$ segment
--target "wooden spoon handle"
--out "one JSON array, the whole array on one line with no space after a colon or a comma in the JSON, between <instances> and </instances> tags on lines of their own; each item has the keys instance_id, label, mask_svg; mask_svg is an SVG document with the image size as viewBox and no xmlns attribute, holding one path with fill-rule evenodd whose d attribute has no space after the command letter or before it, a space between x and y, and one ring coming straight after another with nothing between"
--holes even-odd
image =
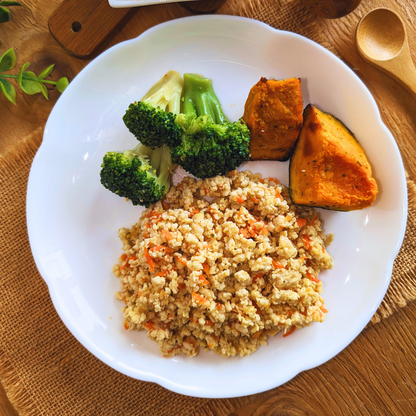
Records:
<instances>
[{"instance_id":1,"label":"wooden spoon handle","mask_svg":"<svg viewBox=\"0 0 416 416\"><path fill-rule=\"evenodd\" d=\"M383 62L381 69L382 69L395 79L403 86L407 89L416 97L416 69L412 60L407 42L406 42L402 50L398 56L391 60Z\"/></svg>"},{"instance_id":2,"label":"wooden spoon handle","mask_svg":"<svg viewBox=\"0 0 416 416\"><path fill-rule=\"evenodd\" d=\"M407 65L403 65L397 75L399 82L406 88L413 93L416 99L416 69L412 60L409 49L407 44L405 50L403 50L401 54L407 55L406 60L408 63Z\"/></svg>"}]
</instances>

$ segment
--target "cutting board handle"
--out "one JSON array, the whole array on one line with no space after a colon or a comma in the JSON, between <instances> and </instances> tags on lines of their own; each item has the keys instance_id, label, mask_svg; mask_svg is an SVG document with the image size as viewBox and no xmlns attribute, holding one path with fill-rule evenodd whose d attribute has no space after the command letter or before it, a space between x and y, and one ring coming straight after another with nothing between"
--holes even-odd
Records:
<instances>
[{"instance_id":1,"label":"cutting board handle","mask_svg":"<svg viewBox=\"0 0 416 416\"><path fill-rule=\"evenodd\" d=\"M182 7L195 14L212 14L219 10L222 5L227 1L225 0L200 0L202 1L184 2L180 3Z\"/></svg>"},{"instance_id":2,"label":"cutting board handle","mask_svg":"<svg viewBox=\"0 0 416 416\"><path fill-rule=\"evenodd\" d=\"M127 22L140 8L111 8L107 0L63 0L51 16L49 20L49 28L50 32L55 39L66 51L75 56L82 59L91 59L103 50L106 45ZM201 0L203 1L186 2L180 3L183 7L195 14L201 14L214 13L224 4L226 0Z\"/></svg>"},{"instance_id":3,"label":"cutting board handle","mask_svg":"<svg viewBox=\"0 0 416 416\"><path fill-rule=\"evenodd\" d=\"M57 42L68 52L79 58L86 59L90 59L97 55L139 8L111 8L107 0L63 0L51 16L49 20L49 28L50 32Z\"/></svg>"}]
</instances>

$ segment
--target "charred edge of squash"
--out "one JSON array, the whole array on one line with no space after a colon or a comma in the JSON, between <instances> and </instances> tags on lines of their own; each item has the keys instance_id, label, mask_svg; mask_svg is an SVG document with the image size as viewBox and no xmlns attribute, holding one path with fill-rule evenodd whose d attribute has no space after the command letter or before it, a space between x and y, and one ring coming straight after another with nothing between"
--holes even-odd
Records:
<instances>
[{"instance_id":1,"label":"charred edge of squash","mask_svg":"<svg viewBox=\"0 0 416 416\"><path fill-rule=\"evenodd\" d=\"M286 158L273 159L267 158L269 159L251 159L250 157L249 161L270 161L285 162L291 159L292 152L292 150ZM290 168L290 165L289 166Z\"/></svg>"}]
</instances>

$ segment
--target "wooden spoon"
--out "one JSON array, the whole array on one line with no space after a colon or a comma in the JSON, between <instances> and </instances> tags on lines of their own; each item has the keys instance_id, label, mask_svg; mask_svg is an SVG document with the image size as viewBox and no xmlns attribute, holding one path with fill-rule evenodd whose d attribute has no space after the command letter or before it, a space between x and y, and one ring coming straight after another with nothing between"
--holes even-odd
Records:
<instances>
[{"instance_id":1,"label":"wooden spoon","mask_svg":"<svg viewBox=\"0 0 416 416\"><path fill-rule=\"evenodd\" d=\"M392 10L385 8L377 8L366 14L360 21L357 27L356 34L357 47L360 54L365 60L377 67L386 73L400 83L412 93L416 98L416 70L410 54L405 26L403 21L399 15Z\"/></svg>"}]
</instances>

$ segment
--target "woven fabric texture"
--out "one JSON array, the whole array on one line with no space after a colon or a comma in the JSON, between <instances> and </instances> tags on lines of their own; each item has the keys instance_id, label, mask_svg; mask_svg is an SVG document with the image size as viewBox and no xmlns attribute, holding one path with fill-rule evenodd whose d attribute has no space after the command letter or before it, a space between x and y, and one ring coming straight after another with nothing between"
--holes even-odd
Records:
<instances>
[{"instance_id":1,"label":"woven fabric texture","mask_svg":"<svg viewBox=\"0 0 416 416\"><path fill-rule=\"evenodd\" d=\"M112 416L147 415L158 416L172 415L225 416L238 407L251 402L250 397L232 399L212 400L187 397L171 392L155 384L138 381L120 374L98 360L78 343L61 321L54 308L46 285L38 272L31 253L26 226L25 198L30 167L35 153L41 142L43 133L40 129L0 158L0 194L2 198L0 214L0 378L13 405L24 416L46 415L51 416L100 415ZM416 250L416 213L415 204L416 188L414 183L409 180L409 216L405 240L394 266L392 281L384 300L371 322L375 323L388 316L408 302L416 298L416 279L413 255ZM243 14L255 18L280 29L293 31L308 37L326 46L314 21L296 1L289 1L280 6L277 0L263 2L271 7L245 9Z\"/></svg>"}]
</instances>

